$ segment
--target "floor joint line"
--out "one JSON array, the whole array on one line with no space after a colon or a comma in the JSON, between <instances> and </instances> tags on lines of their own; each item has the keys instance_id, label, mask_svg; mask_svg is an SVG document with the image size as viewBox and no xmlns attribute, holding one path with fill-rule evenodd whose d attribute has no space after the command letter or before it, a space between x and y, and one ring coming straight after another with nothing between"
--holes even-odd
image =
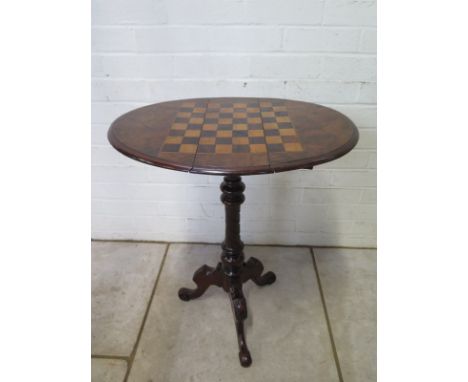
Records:
<instances>
[{"instance_id":1,"label":"floor joint line","mask_svg":"<svg viewBox=\"0 0 468 382\"><path fill-rule=\"evenodd\" d=\"M127 362L128 364L129 358L128 356L109 355L92 354L91 357L93 359L109 359L122 360Z\"/></svg>"},{"instance_id":2,"label":"floor joint line","mask_svg":"<svg viewBox=\"0 0 468 382\"><path fill-rule=\"evenodd\" d=\"M138 347L143 331L145 325L148 317L150 308L152 304L157 287L165 262L171 243L167 243L167 244L156 279L148 302L138 334L132 351L129 357L127 364L127 370L126 374L124 378L124 382L127 382L131 371L136 354Z\"/></svg>"},{"instance_id":3,"label":"floor joint line","mask_svg":"<svg viewBox=\"0 0 468 382\"><path fill-rule=\"evenodd\" d=\"M322 285L319 274L314 252L312 247L310 247L310 251L312 259L315 272L321 300L326 322L332 349L335 365L337 369L338 377L340 382L344 382L340 364L332 331L331 324L329 317L324 295Z\"/></svg>"}]
</instances>

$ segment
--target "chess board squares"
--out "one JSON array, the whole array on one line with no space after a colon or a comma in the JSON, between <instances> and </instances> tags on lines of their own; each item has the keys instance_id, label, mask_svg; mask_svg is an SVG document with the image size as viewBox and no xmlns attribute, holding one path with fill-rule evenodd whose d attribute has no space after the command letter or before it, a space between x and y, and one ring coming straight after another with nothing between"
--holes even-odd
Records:
<instances>
[{"instance_id":1,"label":"chess board squares","mask_svg":"<svg viewBox=\"0 0 468 382\"><path fill-rule=\"evenodd\" d=\"M248 130L248 136L251 137L263 137L264 135L264 131L259 129L260 130Z\"/></svg>"},{"instance_id":2,"label":"chess board squares","mask_svg":"<svg viewBox=\"0 0 468 382\"><path fill-rule=\"evenodd\" d=\"M249 129L246 123L236 123L233 125L233 129L236 133L236 131L245 131L247 135L247 130Z\"/></svg>"},{"instance_id":3,"label":"chess board squares","mask_svg":"<svg viewBox=\"0 0 468 382\"><path fill-rule=\"evenodd\" d=\"M239 119L244 119L248 117L248 113L246 111L242 109L237 110L235 109L233 116L234 120Z\"/></svg>"},{"instance_id":4,"label":"chess board squares","mask_svg":"<svg viewBox=\"0 0 468 382\"><path fill-rule=\"evenodd\" d=\"M166 143L163 148L163 152L183 153L190 154L195 154L197 150L197 144L186 143L180 144L172 144Z\"/></svg>"},{"instance_id":5,"label":"chess board squares","mask_svg":"<svg viewBox=\"0 0 468 382\"><path fill-rule=\"evenodd\" d=\"M296 136L296 134L295 129L291 128L287 128L289 129L282 129L278 130L280 135L283 136Z\"/></svg>"},{"instance_id":6,"label":"chess board squares","mask_svg":"<svg viewBox=\"0 0 468 382\"><path fill-rule=\"evenodd\" d=\"M233 135L233 131L229 130L220 130L216 131L216 137L221 137L225 138L228 137L232 137Z\"/></svg>"},{"instance_id":7,"label":"chess board squares","mask_svg":"<svg viewBox=\"0 0 468 382\"><path fill-rule=\"evenodd\" d=\"M202 117L193 117L193 116L189 119L188 123L194 125L200 125L204 123L204 118Z\"/></svg>"}]
</instances>

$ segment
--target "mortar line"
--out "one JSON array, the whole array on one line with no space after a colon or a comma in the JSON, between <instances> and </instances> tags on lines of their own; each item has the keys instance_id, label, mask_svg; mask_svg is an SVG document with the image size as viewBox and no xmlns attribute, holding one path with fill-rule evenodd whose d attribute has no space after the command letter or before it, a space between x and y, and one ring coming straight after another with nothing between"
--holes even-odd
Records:
<instances>
[{"instance_id":1,"label":"mortar line","mask_svg":"<svg viewBox=\"0 0 468 382\"><path fill-rule=\"evenodd\" d=\"M376 247L368 246L336 246L316 245L300 244L296 245L278 244L250 244L244 242L245 246L260 247L271 247L294 248L305 248L309 249L313 247L314 248L327 249L369 249L376 250ZM92 242L106 242L129 243L147 243L164 244L168 245L171 244L210 245L219 245L219 242L203 242L181 241L175 241L167 242L169 241L147 240L118 239L91 239Z\"/></svg>"},{"instance_id":2,"label":"mortar line","mask_svg":"<svg viewBox=\"0 0 468 382\"><path fill-rule=\"evenodd\" d=\"M340 382L344 382L340 364L332 331L331 323L329 317L324 295L322 285L319 274L314 252L312 247L310 247L310 251L317 280L319 291L320 296L325 317L333 354L335 365L337 369L338 377Z\"/></svg>"},{"instance_id":3,"label":"mortar line","mask_svg":"<svg viewBox=\"0 0 468 382\"><path fill-rule=\"evenodd\" d=\"M129 375L132 368L135 357L138 347L149 312L151 306L153 301L156 290L165 262L171 243L167 243L167 244L156 279L145 311L139 331L133 348L128 360L127 365L127 371L123 382L128 382Z\"/></svg>"},{"instance_id":4,"label":"mortar line","mask_svg":"<svg viewBox=\"0 0 468 382\"><path fill-rule=\"evenodd\" d=\"M108 359L123 360L127 362L128 365L129 357L127 356L107 355L95 354L91 354L91 358L94 359Z\"/></svg>"}]
</instances>

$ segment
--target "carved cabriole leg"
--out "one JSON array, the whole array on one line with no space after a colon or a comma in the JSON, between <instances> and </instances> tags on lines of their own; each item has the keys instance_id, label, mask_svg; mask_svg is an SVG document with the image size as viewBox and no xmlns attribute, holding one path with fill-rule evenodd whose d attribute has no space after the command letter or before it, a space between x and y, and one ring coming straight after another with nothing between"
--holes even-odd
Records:
<instances>
[{"instance_id":1,"label":"carved cabriole leg","mask_svg":"<svg viewBox=\"0 0 468 382\"><path fill-rule=\"evenodd\" d=\"M193 276L193 280L197 286L197 289L181 288L178 293L180 299L184 301L188 301L199 297L207 290L209 286L214 285L221 287L223 286L223 275L221 271L221 265L219 262L218 267L214 268L204 265L197 270Z\"/></svg>"},{"instance_id":2,"label":"carved cabriole leg","mask_svg":"<svg viewBox=\"0 0 468 382\"><path fill-rule=\"evenodd\" d=\"M239 357L241 365L245 367L250 366L252 360L246 343L244 329L244 321L247 317L247 306L241 285L249 280L260 286L271 284L277 279L273 272L268 272L262 275L263 269L262 263L254 257L244 263L243 243L240 238L240 206L245 200L244 194L245 186L240 176L231 175L225 177L221 185L221 200L225 206L226 234L222 246L221 262L214 268L204 265L195 272L193 280L197 286L195 289L182 288L178 291L180 299L187 301L199 297L212 285L222 287L229 295L235 323L239 348Z\"/></svg>"},{"instance_id":3,"label":"carved cabriole leg","mask_svg":"<svg viewBox=\"0 0 468 382\"><path fill-rule=\"evenodd\" d=\"M258 259L251 257L244 265L242 276L246 283L250 279L257 285L259 286L270 285L277 279L274 273L270 271L262 275L263 270L264 268L262 263Z\"/></svg>"}]
</instances>

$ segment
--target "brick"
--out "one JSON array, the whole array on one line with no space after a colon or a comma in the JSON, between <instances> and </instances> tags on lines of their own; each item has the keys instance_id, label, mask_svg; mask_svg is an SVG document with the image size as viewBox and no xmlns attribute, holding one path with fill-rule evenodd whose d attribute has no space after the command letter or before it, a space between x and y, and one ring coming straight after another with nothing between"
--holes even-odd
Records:
<instances>
[{"instance_id":1,"label":"brick","mask_svg":"<svg viewBox=\"0 0 468 382\"><path fill-rule=\"evenodd\" d=\"M350 105L331 105L331 107L339 111L344 114L348 117L355 123L358 128L374 128L377 124L377 110L376 106Z\"/></svg>"},{"instance_id":2,"label":"brick","mask_svg":"<svg viewBox=\"0 0 468 382\"><path fill-rule=\"evenodd\" d=\"M377 193L376 189L366 189L362 191L362 193L360 203L365 204L376 204L377 200Z\"/></svg>"},{"instance_id":3,"label":"brick","mask_svg":"<svg viewBox=\"0 0 468 382\"><path fill-rule=\"evenodd\" d=\"M367 151L356 150L352 150L352 151L348 153L342 157L330 162L325 163L317 166L316 168L325 169L356 169L365 168L369 161L370 153Z\"/></svg>"},{"instance_id":4,"label":"brick","mask_svg":"<svg viewBox=\"0 0 468 382\"><path fill-rule=\"evenodd\" d=\"M307 187L317 187L321 188L325 187L329 187L331 183L331 172L326 170L320 170L318 166L312 170L308 170L303 173L302 182L302 186Z\"/></svg>"},{"instance_id":5,"label":"brick","mask_svg":"<svg viewBox=\"0 0 468 382\"><path fill-rule=\"evenodd\" d=\"M101 215L93 214L91 218L91 227L93 232L96 231L107 232L111 230L119 232L132 231L136 229L131 219L124 216L115 216Z\"/></svg>"},{"instance_id":6,"label":"brick","mask_svg":"<svg viewBox=\"0 0 468 382\"><path fill-rule=\"evenodd\" d=\"M281 29L274 27L269 28L263 27L226 27L220 28L212 27L208 29L210 46L210 51L225 52L266 52L279 51L281 47L282 35Z\"/></svg>"},{"instance_id":7,"label":"brick","mask_svg":"<svg viewBox=\"0 0 468 382\"><path fill-rule=\"evenodd\" d=\"M149 166L142 167L125 167L121 166L117 167L113 166L103 166L93 165L91 169L91 178L92 182L99 182L110 183L114 182L118 183L124 180L131 183L145 183L149 181ZM93 158L93 161L96 162L100 161L100 158Z\"/></svg>"},{"instance_id":8,"label":"brick","mask_svg":"<svg viewBox=\"0 0 468 382\"><path fill-rule=\"evenodd\" d=\"M361 34L361 29L339 28L328 28L319 27L315 28L286 28L283 45L283 50L287 52L355 52L359 51Z\"/></svg>"},{"instance_id":9,"label":"brick","mask_svg":"<svg viewBox=\"0 0 468 382\"><path fill-rule=\"evenodd\" d=\"M149 170L148 173L150 183L151 182L166 184L177 184L189 186L190 185L208 185L208 181L210 176L206 175L196 174L189 174L185 172L178 171L174 171L166 169L153 166L149 167L147 166Z\"/></svg>"},{"instance_id":10,"label":"brick","mask_svg":"<svg viewBox=\"0 0 468 382\"><path fill-rule=\"evenodd\" d=\"M377 51L377 30L375 29L367 29L362 31L362 37L360 46L360 50L361 52L372 53L376 53Z\"/></svg>"},{"instance_id":11,"label":"brick","mask_svg":"<svg viewBox=\"0 0 468 382\"><path fill-rule=\"evenodd\" d=\"M312 204L335 204L356 203L360 201L362 191L358 189L304 189L302 201L303 203Z\"/></svg>"},{"instance_id":12,"label":"brick","mask_svg":"<svg viewBox=\"0 0 468 382\"><path fill-rule=\"evenodd\" d=\"M376 59L373 57L353 57L340 56L336 57L323 57L323 70L319 77L322 79L332 80L375 82L376 80Z\"/></svg>"},{"instance_id":13,"label":"brick","mask_svg":"<svg viewBox=\"0 0 468 382\"><path fill-rule=\"evenodd\" d=\"M377 84L374 82L366 82L361 84L359 94L358 102L363 103L376 103L377 101Z\"/></svg>"},{"instance_id":14,"label":"brick","mask_svg":"<svg viewBox=\"0 0 468 382\"><path fill-rule=\"evenodd\" d=\"M92 52L134 52L136 49L136 43L135 30L132 28L105 28L97 27L92 29Z\"/></svg>"},{"instance_id":15,"label":"brick","mask_svg":"<svg viewBox=\"0 0 468 382\"><path fill-rule=\"evenodd\" d=\"M345 204L338 204L328 205L326 218L330 220L336 220L334 221L345 220L354 220L358 219L367 220L376 220L376 204L353 204L347 203Z\"/></svg>"},{"instance_id":16,"label":"brick","mask_svg":"<svg viewBox=\"0 0 468 382\"><path fill-rule=\"evenodd\" d=\"M192 203L194 202L187 203L182 201L180 202L158 202L158 216L178 217L185 218L206 218L208 217L205 211L200 203Z\"/></svg>"},{"instance_id":17,"label":"brick","mask_svg":"<svg viewBox=\"0 0 468 382\"><path fill-rule=\"evenodd\" d=\"M121 0L92 0L91 19L93 25L128 24L152 24L165 23L168 21L166 9L166 2L158 0L135 0L131 1Z\"/></svg>"},{"instance_id":18,"label":"brick","mask_svg":"<svg viewBox=\"0 0 468 382\"><path fill-rule=\"evenodd\" d=\"M117 80L97 79L93 79L91 84L92 92L92 101L121 101L144 102L148 101L150 92L147 81L141 80Z\"/></svg>"},{"instance_id":19,"label":"brick","mask_svg":"<svg viewBox=\"0 0 468 382\"><path fill-rule=\"evenodd\" d=\"M284 56L271 56L253 56L251 59L251 75L258 78L278 78L283 80L298 79L309 79L318 78L322 71L322 58L318 57L296 56L292 55Z\"/></svg>"},{"instance_id":20,"label":"brick","mask_svg":"<svg viewBox=\"0 0 468 382\"><path fill-rule=\"evenodd\" d=\"M198 24L202 25L209 24L227 24L246 23L245 6L242 1L234 0L172 0L165 2L165 10L167 13L168 22L172 24Z\"/></svg>"},{"instance_id":21,"label":"brick","mask_svg":"<svg viewBox=\"0 0 468 382\"><path fill-rule=\"evenodd\" d=\"M207 79L219 78L223 79L228 77L235 78L249 77L250 71L250 56L235 56L203 55L184 55L182 56L176 56L174 60L174 77L185 78L189 77L196 78L209 78Z\"/></svg>"},{"instance_id":22,"label":"brick","mask_svg":"<svg viewBox=\"0 0 468 382\"><path fill-rule=\"evenodd\" d=\"M220 27L212 26L210 27L179 27L157 28L139 28L135 30L136 50L139 52L208 52L212 51L221 52L260 52L279 51L281 44L281 31L277 28L239 27L230 27L232 26Z\"/></svg>"},{"instance_id":23,"label":"brick","mask_svg":"<svg viewBox=\"0 0 468 382\"><path fill-rule=\"evenodd\" d=\"M171 78L173 73L174 57L162 55L155 56L143 55L104 55L94 54L92 57L92 75L95 77L112 77L133 79L138 78Z\"/></svg>"},{"instance_id":24,"label":"brick","mask_svg":"<svg viewBox=\"0 0 468 382\"><path fill-rule=\"evenodd\" d=\"M369 160L367 166L367 168L376 169L377 167L377 156L376 152L374 152L370 154Z\"/></svg>"},{"instance_id":25,"label":"brick","mask_svg":"<svg viewBox=\"0 0 468 382\"><path fill-rule=\"evenodd\" d=\"M109 144L108 143L107 137L107 133L109 126L110 125L104 124L92 124L91 127L91 144L95 146L100 146Z\"/></svg>"},{"instance_id":26,"label":"brick","mask_svg":"<svg viewBox=\"0 0 468 382\"><path fill-rule=\"evenodd\" d=\"M288 1L278 0L250 0L246 2L246 10L245 14L246 22L256 24L294 24L315 25L320 24L322 17L323 1L309 0L292 0Z\"/></svg>"},{"instance_id":27,"label":"brick","mask_svg":"<svg viewBox=\"0 0 468 382\"><path fill-rule=\"evenodd\" d=\"M92 199L92 208L93 214L100 215L128 217L143 216L158 216L162 214L157 202L149 201L127 200L116 200L96 199Z\"/></svg>"},{"instance_id":28,"label":"brick","mask_svg":"<svg viewBox=\"0 0 468 382\"><path fill-rule=\"evenodd\" d=\"M136 51L144 53L153 52L186 52L207 51L209 48L209 29L202 27L148 27L146 28L139 28L135 30Z\"/></svg>"},{"instance_id":29,"label":"brick","mask_svg":"<svg viewBox=\"0 0 468 382\"><path fill-rule=\"evenodd\" d=\"M318 103L352 103L356 100L359 89L359 84L351 82L323 81L290 80L285 83L286 89L286 98L301 100Z\"/></svg>"},{"instance_id":30,"label":"brick","mask_svg":"<svg viewBox=\"0 0 468 382\"><path fill-rule=\"evenodd\" d=\"M367 129L359 129L359 133L360 135L358 143L355 149L376 149L377 145L377 133L376 129L371 129L365 128Z\"/></svg>"},{"instance_id":31,"label":"brick","mask_svg":"<svg viewBox=\"0 0 468 382\"><path fill-rule=\"evenodd\" d=\"M323 21L324 26L325 25L363 26L376 26L376 1L344 0L327 0L325 3Z\"/></svg>"},{"instance_id":32,"label":"brick","mask_svg":"<svg viewBox=\"0 0 468 382\"><path fill-rule=\"evenodd\" d=\"M293 232L295 228L294 220L276 219L270 219L260 220L262 219L251 220L243 219L241 215L241 224L244 230L252 233L261 232L259 233L276 232Z\"/></svg>"},{"instance_id":33,"label":"brick","mask_svg":"<svg viewBox=\"0 0 468 382\"><path fill-rule=\"evenodd\" d=\"M105 146L93 146L91 149L91 159L93 165L106 166L110 166L115 165L135 167L139 164L135 161L121 154L111 147L109 143Z\"/></svg>"},{"instance_id":34,"label":"brick","mask_svg":"<svg viewBox=\"0 0 468 382\"><path fill-rule=\"evenodd\" d=\"M362 234L368 236L375 237L377 234L377 225L376 221L355 221L353 226L352 233L358 234ZM368 246L375 246L374 242L372 244Z\"/></svg>"},{"instance_id":35,"label":"brick","mask_svg":"<svg viewBox=\"0 0 468 382\"><path fill-rule=\"evenodd\" d=\"M366 170L352 171L336 170L331 172L330 177L330 185L334 187L376 187L376 174L375 170Z\"/></svg>"},{"instance_id":36,"label":"brick","mask_svg":"<svg viewBox=\"0 0 468 382\"><path fill-rule=\"evenodd\" d=\"M91 123L96 124L104 124L109 125L118 117L123 114L136 108L145 105L141 103L132 102L124 103L102 102L92 102L91 107Z\"/></svg>"}]
</instances>

